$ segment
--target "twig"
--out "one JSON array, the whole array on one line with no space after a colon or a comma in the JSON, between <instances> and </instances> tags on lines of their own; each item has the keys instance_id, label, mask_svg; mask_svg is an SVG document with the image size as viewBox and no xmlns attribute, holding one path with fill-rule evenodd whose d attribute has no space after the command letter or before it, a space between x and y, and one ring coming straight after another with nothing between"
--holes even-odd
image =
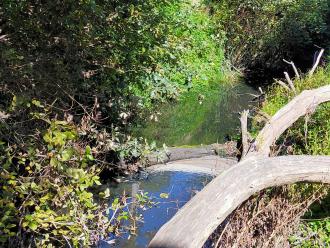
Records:
<instances>
[{"instance_id":1,"label":"twig","mask_svg":"<svg viewBox=\"0 0 330 248\"><path fill-rule=\"evenodd\" d=\"M284 59L283 60L284 62L291 65L292 66L294 71L297 78L300 79L300 75L293 61L290 62Z\"/></svg>"},{"instance_id":2,"label":"twig","mask_svg":"<svg viewBox=\"0 0 330 248\"><path fill-rule=\"evenodd\" d=\"M280 80L275 80L275 82L279 84L286 89L286 90L291 91L290 87L282 81Z\"/></svg>"},{"instance_id":3,"label":"twig","mask_svg":"<svg viewBox=\"0 0 330 248\"><path fill-rule=\"evenodd\" d=\"M69 247L69 248L73 248L72 247L69 241L66 236L63 235L63 236L67 243Z\"/></svg>"},{"instance_id":4,"label":"twig","mask_svg":"<svg viewBox=\"0 0 330 248\"><path fill-rule=\"evenodd\" d=\"M224 234L225 234L226 230L228 227L230 223L230 221L228 221L225 226L225 227L222 232L216 243L214 247L217 248L218 248Z\"/></svg>"},{"instance_id":5,"label":"twig","mask_svg":"<svg viewBox=\"0 0 330 248\"><path fill-rule=\"evenodd\" d=\"M309 73L309 77L311 77L314 73L318 66L323 55L325 51L324 49L320 49L322 50L320 51L316 60L313 67L310 71Z\"/></svg>"},{"instance_id":6,"label":"twig","mask_svg":"<svg viewBox=\"0 0 330 248\"><path fill-rule=\"evenodd\" d=\"M330 220L330 217L326 217L324 218L320 218L312 219L300 218L300 220L305 222L320 221L326 221Z\"/></svg>"},{"instance_id":7,"label":"twig","mask_svg":"<svg viewBox=\"0 0 330 248\"><path fill-rule=\"evenodd\" d=\"M285 77L287 81L290 86L290 87L295 94L296 92L296 90L294 84L289 75L287 72L284 72Z\"/></svg>"}]
</instances>

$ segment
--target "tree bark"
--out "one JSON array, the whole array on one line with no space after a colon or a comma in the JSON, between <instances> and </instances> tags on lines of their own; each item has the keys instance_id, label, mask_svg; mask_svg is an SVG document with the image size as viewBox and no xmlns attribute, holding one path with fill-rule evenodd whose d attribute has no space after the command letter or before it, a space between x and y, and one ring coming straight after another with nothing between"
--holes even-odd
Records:
<instances>
[{"instance_id":1,"label":"tree bark","mask_svg":"<svg viewBox=\"0 0 330 248\"><path fill-rule=\"evenodd\" d=\"M160 229L149 245L150 248L198 248L202 247L214 230L243 202L256 193L265 188L298 182L315 182L330 183L330 156L286 156L282 157L267 158L251 157L234 166L216 178L183 207L173 218Z\"/></svg>"},{"instance_id":2,"label":"tree bark","mask_svg":"<svg viewBox=\"0 0 330 248\"><path fill-rule=\"evenodd\" d=\"M154 238L148 247L155 248L161 247L164 248L199 248L203 246L206 241L218 226L241 204L254 194L265 188L300 182L313 182L330 183L330 156L288 156L269 158L270 152L270 148L277 139L295 122L302 116L313 113L318 105L324 102L330 101L330 85L313 90L304 91L275 114L258 135L255 142L243 160L217 177L192 199L167 223L159 230ZM242 123L243 135L246 131L245 124L245 116L241 118Z\"/></svg>"},{"instance_id":3,"label":"tree bark","mask_svg":"<svg viewBox=\"0 0 330 248\"><path fill-rule=\"evenodd\" d=\"M301 117L307 114L312 114L315 110L318 105L325 102L330 101L330 85L328 85L317 89L304 91L290 102L273 116L270 120L258 135L256 139L256 152L261 155L265 156L269 156L270 148L277 139L291 126ZM250 152L249 156L253 156L255 154Z\"/></svg>"}]
</instances>

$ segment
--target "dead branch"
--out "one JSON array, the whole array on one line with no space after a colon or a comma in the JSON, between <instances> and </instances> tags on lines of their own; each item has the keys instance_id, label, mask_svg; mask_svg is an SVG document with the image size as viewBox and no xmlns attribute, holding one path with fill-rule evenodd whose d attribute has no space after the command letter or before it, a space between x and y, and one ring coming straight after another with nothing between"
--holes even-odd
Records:
<instances>
[{"instance_id":1,"label":"dead branch","mask_svg":"<svg viewBox=\"0 0 330 248\"><path fill-rule=\"evenodd\" d=\"M286 71L285 73L284 71L285 77L289 85L292 90L292 91L296 93L296 90L294 84L289 75Z\"/></svg>"},{"instance_id":2,"label":"dead branch","mask_svg":"<svg viewBox=\"0 0 330 248\"><path fill-rule=\"evenodd\" d=\"M154 248L158 247L167 248L201 248L206 241L213 232L241 203L245 201L252 195L265 188L299 182L313 182L330 183L330 156L286 156L271 158L250 157L234 166L217 177L191 200L167 223L160 229L148 247Z\"/></svg>"},{"instance_id":3,"label":"dead branch","mask_svg":"<svg viewBox=\"0 0 330 248\"><path fill-rule=\"evenodd\" d=\"M297 79L300 79L300 75L293 61L290 62L284 59L283 60L284 62L291 65L292 66L295 73Z\"/></svg>"},{"instance_id":4,"label":"dead branch","mask_svg":"<svg viewBox=\"0 0 330 248\"><path fill-rule=\"evenodd\" d=\"M310 70L309 74L310 78L314 73L318 66L325 51L325 49L321 49L321 51L320 51L316 60L314 64L312 69Z\"/></svg>"},{"instance_id":5,"label":"dead branch","mask_svg":"<svg viewBox=\"0 0 330 248\"><path fill-rule=\"evenodd\" d=\"M290 91L292 90L287 86L288 85L283 82L284 81L279 80L275 80L275 82L279 84L287 90Z\"/></svg>"},{"instance_id":6,"label":"dead branch","mask_svg":"<svg viewBox=\"0 0 330 248\"><path fill-rule=\"evenodd\" d=\"M300 95L296 97L289 103L275 114L262 130L257 137L256 142L256 150L259 155L268 156L270 151L270 148L275 141L293 124L301 117L314 112L314 111L318 105L325 102L330 101L330 85L316 89L303 91Z\"/></svg>"}]
</instances>

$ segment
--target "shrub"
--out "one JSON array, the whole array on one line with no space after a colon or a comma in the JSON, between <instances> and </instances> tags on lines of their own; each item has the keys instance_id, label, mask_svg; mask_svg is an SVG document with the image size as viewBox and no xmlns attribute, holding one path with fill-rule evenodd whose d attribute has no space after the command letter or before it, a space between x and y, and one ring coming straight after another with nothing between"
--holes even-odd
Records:
<instances>
[{"instance_id":1,"label":"shrub","mask_svg":"<svg viewBox=\"0 0 330 248\"><path fill-rule=\"evenodd\" d=\"M113 170L117 169L114 164L107 162L106 157L111 152L119 153L124 149L126 153L122 159L126 162L136 160L142 153L146 153L149 146L133 145L129 142L120 145L115 143L117 138L115 134L111 135L94 127L88 116L83 117L79 125L74 124L68 115L64 121L60 119L47 107L37 100L19 104L12 104L13 109L1 117L0 129L0 245L7 247L27 246L36 247L53 247L64 246L85 247L95 245L101 240L106 240L110 233L118 234L122 221L129 219L135 220L135 216L128 216L126 209L127 205L127 197L116 199L108 206L109 191L101 192L98 196L93 189L101 184L99 173L108 167ZM22 127L17 123L16 118L26 125ZM142 201L148 202L148 198L141 196Z\"/></svg>"},{"instance_id":2,"label":"shrub","mask_svg":"<svg viewBox=\"0 0 330 248\"><path fill-rule=\"evenodd\" d=\"M210 0L209 3L218 22L219 32L226 32L227 40L226 47L228 56L234 65L247 69L246 73L254 76L261 77L267 72L271 77L278 76L279 71L281 74L285 65L281 59L293 60L300 68L305 69L312 66L312 58L317 49L314 44L328 48L330 39L329 26L329 2L326 0L296 0L290 1L282 0L278 1L258 0L246 1L234 0L222 1Z\"/></svg>"}]
</instances>

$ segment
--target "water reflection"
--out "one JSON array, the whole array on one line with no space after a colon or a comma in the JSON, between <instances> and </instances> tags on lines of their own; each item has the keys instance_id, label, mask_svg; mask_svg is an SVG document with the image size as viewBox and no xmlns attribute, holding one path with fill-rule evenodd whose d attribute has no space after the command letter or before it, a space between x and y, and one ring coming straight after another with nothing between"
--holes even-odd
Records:
<instances>
[{"instance_id":1,"label":"water reflection","mask_svg":"<svg viewBox=\"0 0 330 248\"><path fill-rule=\"evenodd\" d=\"M159 146L165 143L169 146L191 145L210 144L218 142L221 143L224 141L226 136L231 136L236 134L240 125L239 120L239 112L245 109L249 109L250 102L254 97L250 95L257 93L253 88L245 84L239 84L234 86L218 86L210 89L203 93L203 101L198 101L200 93L190 93L179 102L174 104L168 104L161 107L161 114L158 122L153 121L149 121L141 127L135 129L135 135L144 137L150 140L156 140Z\"/></svg>"},{"instance_id":2,"label":"water reflection","mask_svg":"<svg viewBox=\"0 0 330 248\"><path fill-rule=\"evenodd\" d=\"M132 236L127 241L128 235L125 235L121 238L117 240L115 247L146 247L153 237L163 224L165 224L189 199L206 185L213 178L210 176L205 174L201 174L178 172L157 172L149 175L147 179L136 182L132 182L119 184L117 188L113 188L111 192L116 192L119 194L124 190L127 192L136 191L137 186L136 185L138 182L138 188L145 192L149 192L149 194L158 204L156 206L141 212L144 222L139 224L136 236ZM169 193L168 198L166 199L159 197L163 193ZM102 243L101 247L110 247Z\"/></svg>"}]
</instances>

